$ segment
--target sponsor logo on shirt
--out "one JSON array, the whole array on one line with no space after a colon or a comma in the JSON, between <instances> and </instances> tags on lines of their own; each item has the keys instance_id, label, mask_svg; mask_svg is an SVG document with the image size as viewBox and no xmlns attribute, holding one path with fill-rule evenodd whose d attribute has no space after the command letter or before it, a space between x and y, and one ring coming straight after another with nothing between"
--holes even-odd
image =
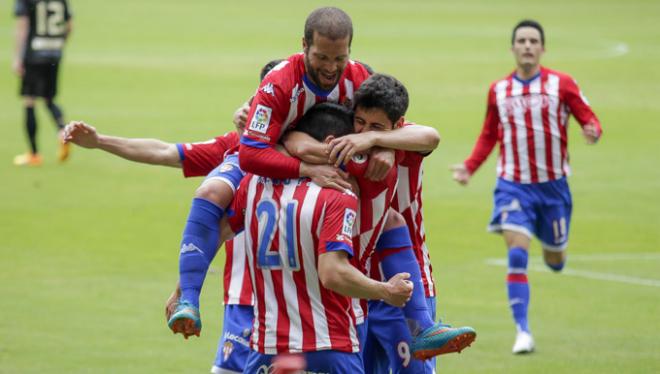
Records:
<instances>
[{"instance_id":1,"label":"sponsor logo on shirt","mask_svg":"<svg viewBox=\"0 0 660 374\"><path fill-rule=\"evenodd\" d=\"M268 84L261 88L261 92L262 91L267 94L269 94L274 97L275 96L274 87L272 83L268 83Z\"/></svg>"},{"instance_id":2,"label":"sponsor logo on shirt","mask_svg":"<svg viewBox=\"0 0 660 374\"><path fill-rule=\"evenodd\" d=\"M343 219L342 234L350 238L352 235L353 231L353 227L356 217L356 213L354 210L350 209L345 209L344 217Z\"/></svg>"},{"instance_id":3,"label":"sponsor logo on shirt","mask_svg":"<svg viewBox=\"0 0 660 374\"><path fill-rule=\"evenodd\" d=\"M248 129L262 134L266 134L271 120L272 114L272 108L265 106L261 105L257 105L256 109L249 127Z\"/></svg>"},{"instance_id":4,"label":"sponsor logo on shirt","mask_svg":"<svg viewBox=\"0 0 660 374\"><path fill-rule=\"evenodd\" d=\"M536 108L543 109L548 108L550 103L550 99L547 95L541 94L531 94L523 96L514 96L505 98L504 104L507 112L511 113L515 110L520 110L525 111Z\"/></svg>"},{"instance_id":5,"label":"sponsor logo on shirt","mask_svg":"<svg viewBox=\"0 0 660 374\"><path fill-rule=\"evenodd\" d=\"M297 83L292 92L292 97L291 95L290 102L292 103L297 101L299 97L304 91L304 87L300 86Z\"/></svg>"}]
</instances>

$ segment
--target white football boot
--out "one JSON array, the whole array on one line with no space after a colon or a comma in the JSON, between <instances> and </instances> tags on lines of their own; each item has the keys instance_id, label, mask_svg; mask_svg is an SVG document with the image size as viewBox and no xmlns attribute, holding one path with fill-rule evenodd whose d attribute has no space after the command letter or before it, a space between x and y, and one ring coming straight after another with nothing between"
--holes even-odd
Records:
<instances>
[{"instance_id":1,"label":"white football boot","mask_svg":"<svg viewBox=\"0 0 660 374\"><path fill-rule=\"evenodd\" d=\"M523 331L518 331L515 342L512 349L512 354L523 354L532 353L534 350L534 341L532 336L530 333Z\"/></svg>"}]
</instances>

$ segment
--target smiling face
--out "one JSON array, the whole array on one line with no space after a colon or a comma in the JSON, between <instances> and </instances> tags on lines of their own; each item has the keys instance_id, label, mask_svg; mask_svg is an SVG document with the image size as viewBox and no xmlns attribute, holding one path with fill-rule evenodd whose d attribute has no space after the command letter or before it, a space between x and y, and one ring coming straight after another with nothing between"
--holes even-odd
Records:
<instances>
[{"instance_id":1,"label":"smiling face","mask_svg":"<svg viewBox=\"0 0 660 374\"><path fill-rule=\"evenodd\" d=\"M316 85L324 91L332 90L337 84L341 76L349 61L350 44L350 36L344 38L335 40L322 36L318 32L314 32L313 41L309 46L303 37L303 45L305 56L305 66L307 77Z\"/></svg>"},{"instance_id":2,"label":"smiling face","mask_svg":"<svg viewBox=\"0 0 660 374\"><path fill-rule=\"evenodd\" d=\"M534 70L539 66L541 57L545 51L540 32L536 28L530 27L520 27L515 32L511 49L516 60L518 68L528 71Z\"/></svg>"}]
</instances>

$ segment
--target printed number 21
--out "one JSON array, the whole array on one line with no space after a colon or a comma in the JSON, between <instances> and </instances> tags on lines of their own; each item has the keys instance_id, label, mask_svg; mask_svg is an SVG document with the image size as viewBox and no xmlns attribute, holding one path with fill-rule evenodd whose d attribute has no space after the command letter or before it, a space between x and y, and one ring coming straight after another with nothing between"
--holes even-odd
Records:
<instances>
[{"instance_id":1,"label":"printed number 21","mask_svg":"<svg viewBox=\"0 0 660 374\"><path fill-rule=\"evenodd\" d=\"M271 247L277 227L283 227L279 234L284 236L287 265L292 270L298 270L299 266L297 246L297 231L295 215L297 210L298 202L294 200L286 205L285 213L280 218L276 202L270 199L260 201L257 205L257 213L260 228L259 235L259 244L257 256L257 263L260 268L265 269L282 269L282 264L281 251L272 251ZM283 222L279 222L282 217Z\"/></svg>"}]
</instances>

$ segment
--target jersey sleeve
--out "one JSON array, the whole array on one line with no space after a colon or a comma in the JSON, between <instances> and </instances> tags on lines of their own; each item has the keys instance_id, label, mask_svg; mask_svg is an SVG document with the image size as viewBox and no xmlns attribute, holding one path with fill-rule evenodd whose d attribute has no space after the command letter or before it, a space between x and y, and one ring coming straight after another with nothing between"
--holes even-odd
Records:
<instances>
[{"instance_id":1,"label":"jersey sleeve","mask_svg":"<svg viewBox=\"0 0 660 374\"><path fill-rule=\"evenodd\" d=\"M225 153L238 145L238 136L235 132L231 132L219 137L215 138L205 142L193 143L181 143L177 145L182 166L183 173L185 177L205 176L209 173L223 161Z\"/></svg>"},{"instance_id":2,"label":"jersey sleeve","mask_svg":"<svg viewBox=\"0 0 660 374\"><path fill-rule=\"evenodd\" d=\"M573 78L569 77L562 77L562 87L563 99L570 109L571 112L576 119L580 124L582 126L589 124L594 125L597 130L599 138L603 130L602 129L599 120L591 108L586 98L581 91Z\"/></svg>"},{"instance_id":3,"label":"jersey sleeve","mask_svg":"<svg viewBox=\"0 0 660 374\"><path fill-rule=\"evenodd\" d=\"M228 222L233 232L237 234L244 230L245 210L247 202L247 190L250 178L252 177L244 177L238 189L235 194L230 206L228 217Z\"/></svg>"},{"instance_id":4,"label":"jersey sleeve","mask_svg":"<svg viewBox=\"0 0 660 374\"><path fill-rule=\"evenodd\" d=\"M17 17L29 16L29 9L28 7L27 0L16 0L15 2L14 11L14 15Z\"/></svg>"},{"instance_id":5,"label":"jersey sleeve","mask_svg":"<svg viewBox=\"0 0 660 374\"><path fill-rule=\"evenodd\" d=\"M492 85L489 90L487 106L487 110L482 130L470 155L463 163L470 174L473 174L483 163L487 159L498 140L499 122L500 122L499 117L494 88Z\"/></svg>"},{"instance_id":6,"label":"jersey sleeve","mask_svg":"<svg viewBox=\"0 0 660 374\"><path fill-rule=\"evenodd\" d=\"M357 217L357 197L351 193L342 193L338 191L326 189L325 212L321 226L319 238L319 243L318 254L321 254L333 251L343 251L348 253L349 257L353 257L354 252L352 243L353 227Z\"/></svg>"},{"instance_id":7,"label":"jersey sleeve","mask_svg":"<svg viewBox=\"0 0 660 374\"><path fill-rule=\"evenodd\" d=\"M268 74L260 86L252 102L247 119L245 132L241 138L240 155L239 159L241 167L244 171L272 178L296 178L299 176L300 160L281 154L274 149L274 145L278 142L282 134L284 124L288 115L290 102L288 93L277 81L282 74Z\"/></svg>"}]
</instances>

